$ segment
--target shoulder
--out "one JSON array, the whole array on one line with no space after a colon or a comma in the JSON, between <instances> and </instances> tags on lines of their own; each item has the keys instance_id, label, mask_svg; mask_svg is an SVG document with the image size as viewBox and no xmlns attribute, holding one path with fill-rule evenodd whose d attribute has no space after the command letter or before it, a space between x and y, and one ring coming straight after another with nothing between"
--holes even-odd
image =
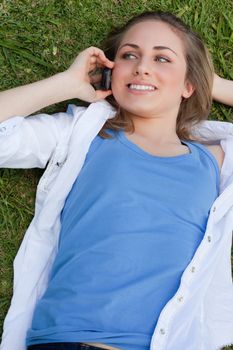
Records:
<instances>
[{"instance_id":1,"label":"shoulder","mask_svg":"<svg viewBox=\"0 0 233 350\"><path fill-rule=\"evenodd\" d=\"M205 146L212 154L216 159L218 163L219 167L220 171L221 170L224 159L225 154L221 146L222 145L206 145L205 143Z\"/></svg>"}]
</instances>

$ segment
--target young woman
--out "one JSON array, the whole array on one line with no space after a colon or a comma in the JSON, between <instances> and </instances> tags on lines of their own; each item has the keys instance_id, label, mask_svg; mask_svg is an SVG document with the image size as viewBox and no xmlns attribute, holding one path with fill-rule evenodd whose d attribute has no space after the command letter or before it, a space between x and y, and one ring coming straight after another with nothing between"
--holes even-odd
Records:
<instances>
[{"instance_id":1,"label":"young woman","mask_svg":"<svg viewBox=\"0 0 233 350\"><path fill-rule=\"evenodd\" d=\"M211 106L211 95L220 102L233 105L232 83L214 74L208 53L199 37L172 14L147 12L130 20L125 26L109 34L103 51L95 46L81 52L68 70L47 79L0 93L1 167L47 167L38 185L34 218L28 230L15 260L14 293L11 306L5 321L1 350L91 349L164 350L214 350L233 341L233 319L230 251L233 213L233 157L230 152L233 144L233 127L231 123L206 120ZM70 105L66 113L60 113L50 116L43 114L25 117L46 106L74 97L91 103L88 108ZM98 66L112 69L111 90L98 90L94 85L100 82L101 77L92 73Z\"/></svg>"}]
</instances>

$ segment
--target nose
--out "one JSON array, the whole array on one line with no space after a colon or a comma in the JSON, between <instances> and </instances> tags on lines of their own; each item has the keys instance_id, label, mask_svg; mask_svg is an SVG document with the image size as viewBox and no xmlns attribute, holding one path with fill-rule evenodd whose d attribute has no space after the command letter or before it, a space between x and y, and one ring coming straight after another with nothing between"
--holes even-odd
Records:
<instances>
[{"instance_id":1,"label":"nose","mask_svg":"<svg viewBox=\"0 0 233 350\"><path fill-rule=\"evenodd\" d=\"M150 63L149 64L148 60L142 59L138 61L134 68L134 75L150 75L151 70Z\"/></svg>"}]
</instances>

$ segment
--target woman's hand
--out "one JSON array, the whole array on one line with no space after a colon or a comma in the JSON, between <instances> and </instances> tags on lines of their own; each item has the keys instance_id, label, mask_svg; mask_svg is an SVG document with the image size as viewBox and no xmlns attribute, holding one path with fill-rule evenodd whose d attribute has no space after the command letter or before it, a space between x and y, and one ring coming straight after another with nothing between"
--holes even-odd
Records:
<instances>
[{"instance_id":1,"label":"woman's hand","mask_svg":"<svg viewBox=\"0 0 233 350\"><path fill-rule=\"evenodd\" d=\"M71 90L70 92L73 98L77 98L84 101L90 102L94 102L103 99L112 94L112 90L95 90L92 84L98 84L101 80L101 74L97 74L91 75L97 68L101 68L107 67L111 69L114 67L114 62L107 59L103 51L96 47L89 47L81 52L76 58L72 64L64 73L69 80L71 84Z\"/></svg>"},{"instance_id":2,"label":"woman's hand","mask_svg":"<svg viewBox=\"0 0 233 350\"><path fill-rule=\"evenodd\" d=\"M90 47L79 54L71 66L66 70L64 72L58 73L48 78L39 81L0 92L0 122L17 115L26 116L31 114L47 106L63 101L74 98L77 98L89 102L94 102L105 98L113 92L110 90L95 90L91 84L95 84L101 81L101 75L90 75L96 68L103 67L113 68L114 62L109 61L105 56L103 51L95 47Z\"/></svg>"},{"instance_id":3,"label":"woman's hand","mask_svg":"<svg viewBox=\"0 0 233 350\"><path fill-rule=\"evenodd\" d=\"M233 106L233 81L225 79L220 77L215 73L214 76L213 88L212 95L213 99L219 102L223 103L227 105Z\"/></svg>"}]
</instances>

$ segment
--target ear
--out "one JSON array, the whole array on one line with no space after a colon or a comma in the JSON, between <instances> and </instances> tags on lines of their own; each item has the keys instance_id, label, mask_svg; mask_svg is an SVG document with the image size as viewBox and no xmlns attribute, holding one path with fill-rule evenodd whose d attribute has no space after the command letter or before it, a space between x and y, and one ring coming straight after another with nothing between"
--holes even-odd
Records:
<instances>
[{"instance_id":1,"label":"ear","mask_svg":"<svg viewBox=\"0 0 233 350\"><path fill-rule=\"evenodd\" d=\"M186 81L184 85L184 89L182 95L182 97L187 98L189 98L193 93L195 89L194 88L192 84L188 81Z\"/></svg>"}]
</instances>

